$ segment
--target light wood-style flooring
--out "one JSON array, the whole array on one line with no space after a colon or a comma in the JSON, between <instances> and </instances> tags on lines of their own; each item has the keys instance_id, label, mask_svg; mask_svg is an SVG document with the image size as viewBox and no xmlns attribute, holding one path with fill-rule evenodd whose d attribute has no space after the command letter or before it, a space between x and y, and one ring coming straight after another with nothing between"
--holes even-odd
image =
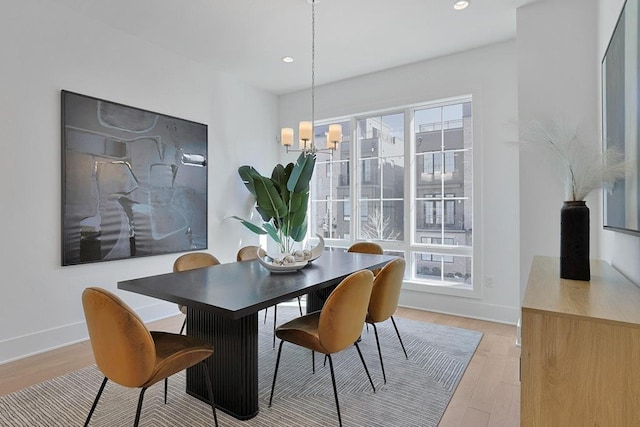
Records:
<instances>
[{"instance_id":1,"label":"light wood-style flooring","mask_svg":"<svg viewBox=\"0 0 640 427\"><path fill-rule=\"evenodd\" d=\"M515 345L516 327L495 323L423 311L400 308L395 316L481 331L484 335L440 423L440 427L520 426L520 393L519 368L520 348ZM93 361L90 343L86 341L9 363L0 365L0 396L7 394L90 365ZM180 315L149 324L151 329L178 332L184 317Z\"/></svg>"}]
</instances>

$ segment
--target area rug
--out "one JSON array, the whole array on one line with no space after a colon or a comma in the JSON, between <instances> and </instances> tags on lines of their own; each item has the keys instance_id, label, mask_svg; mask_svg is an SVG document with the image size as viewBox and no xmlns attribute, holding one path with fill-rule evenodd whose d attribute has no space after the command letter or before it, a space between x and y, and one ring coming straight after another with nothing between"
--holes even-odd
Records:
<instances>
[{"instance_id":1,"label":"area rug","mask_svg":"<svg viewBox=\"0 0 640 427\"><path fill-rule=\"evenodd\" d=\"M390 320L378 325L387 381L384 385L373 330L363 330L360 346L376 387L376 393L372 390L355 348L351 347L333 356L342 418L344 427L369 426L418 427L437 426L482 336L481 332L399 318L395 318L409 357L405 358ZM312 374L310 352L288 343L284 344L272 408L267 407L277 351L272 348L272 309L264 325L260 315L259 362L259 414L251 420L239 421L218 410L218 419L220 427L325 426L338 424L329 368L320 357L316 357L316 373ZM0 425L27 427L41 426L54 427L82 426L103 377L94 365L0 398ZM210 407L185 393L185 375L180 372L169 379L168 403L164 406L162 382L146 391L140 426L197 426L214 425ZM89 426L133 426L139 390L125 388L109 381ZM299 314L296 307L278 306L278 324Z\"/></svg>"}]
</instances>

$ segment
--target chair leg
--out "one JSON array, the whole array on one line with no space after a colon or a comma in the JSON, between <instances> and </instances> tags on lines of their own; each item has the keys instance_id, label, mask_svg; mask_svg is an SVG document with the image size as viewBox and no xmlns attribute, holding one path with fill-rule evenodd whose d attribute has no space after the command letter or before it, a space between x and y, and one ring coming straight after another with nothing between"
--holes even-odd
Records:
<instances>
[{"instance_id":1,"label":"chair leg","mask_svg":"<svg viewBox=\"0 0 640 427\"><path fill-rule=\"evenodd\" d=\"M109 378L105 377L98 392L85 422L84 427L87 427L94 411L97 406L99 400Z\"/></svg>"},{"instance_id":2,"label":"chair leg","mask_svg":"<svg viewBox=\"0 0 640 427\"><path fill-rule=\"evenodd\" d=\"M297 298L299 307L300 315L303 316L303 312L301 303L301 299L299 295Z\"/></svg>"},{"instance_id":3,"label":"chair leg","mask_svg":"<svg viewBox=\"0 0 640 427\"><path fill-rule=\"evenodd\" d=\"M354 343L364 367L367 375L372 386L374 392L375 394L376 390L369 372L367 366L357 342ZM329 360L331 364L331 358L329 355Z\"/></svg>"},{"instance_id":4,"label":"chair leg","mask_svg":"<svg viewBox=\"0 0 640 427\"><path fill-rule=\"evenodd\" d=\"M185 330L187 320L185 316L185 318L184 321L180 330L179 334L182 335L184 330Z\"/></svg>"},{"instance_id":5,"label":"chair leg","mask_svg":"<svg viewBox=\"0 0 640 427\"><path fill-rule=\"evenodd\" d=\"M315 374L315 351L312 350L311 353L312 351L312 373Z\"/></svg>"},{"instance_id":6,"label":"chair leg","mask_svg":"<svg viewBox=\"0 0 640 427\"><path fill-rule=\"evenodd\" d=\"M147 387L143 387L145 388L142 388L139 397L138 404L136 412L136 415L134 423L134 427L137 427L139 423L140 416L143 402L144 394L147 389Z\"/></svg>"},{"instance_id":7,"label":"chair leg","mask_svg":"<svg viewBox=\"0 0 640 427\"><path fill-rule=\"evenodd\" d=\"M334 393L339 423L340 427L342 426L340 409L339 407L339 403L337 389L335 379L334 370L331 355L327 355L328 357L330 368L332 382Z\"/></svg>"},{"instance_id":8,"label":"chair leg","mask_svg":"<svg viewBox=\"0 0 640 427\"><path fill-rule=\"evenodd\" d=\"M213 413L215 426L218 427L218 423L217 419L216 408L211 381L209 369L206 360L204 360L201 362L204 368L205 379L208 391L210 403Z\"/></svg>"},{"instance_id":9,"label":"chair leg","mask_svg":"<svg viewBox=\"0 0 640 427\"><path fill-rule=\"evenodd\" d=\"M275 366L274 375L270 397L269 403L269 407L271 407L272 403L272 399L273 397L277 374L279 366L279 364L282 348L284 341L285 340L281 340L279 347L276 364Z\"/></svg>"},{"instance_id":10,"label":"chair leg","mask_svg":"<svg viewBox=\"0 0 640 427\"><path fill-rule=\"evenodd\" d=\"M386 384L386 377L381 350L380 344L379 342L379 338L376 325L372 323L375 335L377 347L382 370L384 383Z\"/></svg>"},{"instance_id":11,"label":"chair leg","mask_svg":"<svg viewBox=\"0 0 640 427\"><path fill-rule=\"evenodd\" d=\"M407 360L408 358L408 356L406 351L398 329L396 325L396 323L392 315L391 318L391 319L397 335L404 353Z\"/></svg>"},{"instance_id":12,"label":"chair leg","mask_svg":"<svg viewBox=\"0 0 640 427\"><path fill-rule=\"evenodd\" d=\"M275 333L276 329L277 317L277 303L274 307L273 334L273 343L272 348L275 348L276 335Z\"/></svg>"},{"instance_id":13,"label":"chair leg","mask_svg":"<svg viewBox=\"0 0 640 427\"><path fill-rule=\"evenodd\" d=\"M268 307L264 309L264 318L263 323L266 324L267 317Z\"/></svg>"},{"instance_id":14,"label":"chair leg","mask_svg":"<svg viewBox=\"0 0 640 427\"><path fill-rule=\"evenodd\" d=\"M167 396L168 380L168 376L164 381L164 404L168 403L167 402Z\"/></svg>"}]
</instances>

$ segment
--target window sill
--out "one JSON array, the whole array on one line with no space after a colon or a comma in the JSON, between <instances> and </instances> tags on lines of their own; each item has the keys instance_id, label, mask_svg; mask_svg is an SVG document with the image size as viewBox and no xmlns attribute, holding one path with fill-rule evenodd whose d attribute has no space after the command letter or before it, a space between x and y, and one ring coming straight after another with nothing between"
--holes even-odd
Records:
<instances>
[{"instance_id":1,"label":"window sill","mask_svg":"<svg viewBox=\"0 0 640 427\"><path fill-rule=\"evenodd\" d=\"M412 291L445 295L468 298L481 299L482 295L480 290L465 286L445 285L436 285L423 282L404 280L403 285L403 289Z\"/></svg>"}]
</instances>

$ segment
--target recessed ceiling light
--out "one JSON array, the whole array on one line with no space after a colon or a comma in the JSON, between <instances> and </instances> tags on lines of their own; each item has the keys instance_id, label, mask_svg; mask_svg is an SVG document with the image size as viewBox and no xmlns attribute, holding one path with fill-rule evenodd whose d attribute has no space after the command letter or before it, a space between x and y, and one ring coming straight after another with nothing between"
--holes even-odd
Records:
<instances>
[{"instance_id":1,"label":"recessed ceiling light","mask_svg":"<svg viewBox=\"0 0 640 427\"><path fill-rule=\"evenodd\" d=\"M469 5L470 4L470 0L459 0L455 2L453 8L456 10L461 10L466 9Z\"/></svg>"},{"instance_id":2,"label":"recessed ceiling light","mask_svg":"<svg viewBox=\"0 0 640 427\"><path fill-rule=\"evenodd\" d=\"M282 61L286 63L292 63L294 61L293 57L289 56L284 56L283 58L282 56Z\"/></svg>"}]
</instances>

